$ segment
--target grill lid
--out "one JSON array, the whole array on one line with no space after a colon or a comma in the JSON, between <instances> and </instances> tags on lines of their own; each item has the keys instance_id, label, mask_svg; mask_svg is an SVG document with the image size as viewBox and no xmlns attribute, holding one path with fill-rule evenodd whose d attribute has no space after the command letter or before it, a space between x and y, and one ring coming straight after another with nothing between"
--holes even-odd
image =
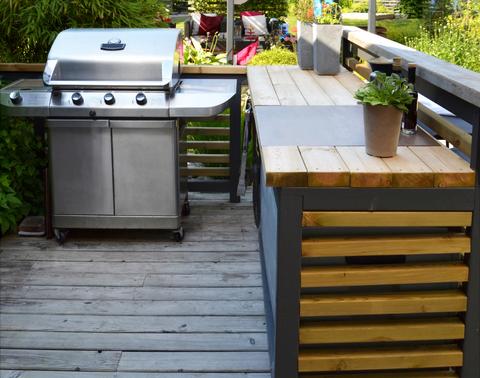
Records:
<instances>
[{"instance_id":1,"label":"grill lid","mask_svg":"<svg viewBox=\"0 0 480 378\"><path fill-rule=\"evenodd\" d=\"M49 53L43 76L44 83L55 88L119 88L162 89L169 90L177 84L181 71L182 42L180 29L68 29L58 35Z\"/></svg>"}]
</instances>

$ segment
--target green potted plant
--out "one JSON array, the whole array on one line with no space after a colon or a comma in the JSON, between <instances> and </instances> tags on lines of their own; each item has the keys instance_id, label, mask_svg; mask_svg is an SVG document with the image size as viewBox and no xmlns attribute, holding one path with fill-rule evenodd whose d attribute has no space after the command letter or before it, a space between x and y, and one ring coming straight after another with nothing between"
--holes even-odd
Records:
<instances>
[{"instance_id":1,"label":"green potted plant","mask_svg":"<svg viewBox=\"0 0 480 378\"><path fill-rule=\"evenodd\" d=\"M339 4L333 0L315 0L315 7L316 21L313 25L313 68L317 74L327 74L332 75L339 73L340 59L340 53L342 32L341 17L341 12Z\"/></svg>"},{"instance_id":2,"label":"green potted plant","mask_svg":"<svg viewBox=\"0 0 480 378\"><path fill-rule=\"evenodd\" d=\"M412 93L414 87L404 78L400 78L396 73L389 76L382 72L376 71L376 80L365 84L355 92L354 98L360 100L363 105L365 137L365 148L367 154L378 157L391 157L396 155L401 126L403 110L408 113L406 105L410 104L413 99Z\"/></svg>"}]
</instances>

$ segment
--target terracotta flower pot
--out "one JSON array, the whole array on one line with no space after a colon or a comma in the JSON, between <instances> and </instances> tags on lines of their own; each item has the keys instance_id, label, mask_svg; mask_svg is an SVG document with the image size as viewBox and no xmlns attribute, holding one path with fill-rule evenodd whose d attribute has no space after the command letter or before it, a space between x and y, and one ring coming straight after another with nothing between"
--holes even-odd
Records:
<instances>
[{"instance_id":1,"label":"terracotta flower pot","mask_svg":"<svg viewBox=\"0 0 480 378\"><path fill-rule=\"evenodd\" d=\"M385 106L381 105L373 106L369 104L363 104L365 141L365 149L367 154L378 157L391 157L396 155L401 128L402 114L402 110L392 105Z\"/></svg>"}]
</instances>

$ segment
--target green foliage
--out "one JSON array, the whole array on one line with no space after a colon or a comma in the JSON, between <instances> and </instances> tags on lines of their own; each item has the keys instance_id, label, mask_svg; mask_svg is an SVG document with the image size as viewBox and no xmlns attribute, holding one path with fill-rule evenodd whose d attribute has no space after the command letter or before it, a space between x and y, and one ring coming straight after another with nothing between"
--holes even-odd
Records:
<instances>
[{"instance_id":1,"label":"green foliage","mask_svg":"<svg viewBox=\"0 0 480 378\"><path fill-rule=\"evenodd\" d=\"M288 10L288 0L248 0L246 3L235 6L235 15L237 16L244 11L256 11L263 12L267 17L272 18L284 19L286 17ZM224 0L192 0L191 4L197 13L214 13L225 16L227 12L227 2Z\"/></svg>"},{"instance_id":2,"label":"green foliage","mask_svg":"<svg viewBox=\"0 0 480 378\"><path fill-rule=\"evenodd\" d=\"M369 3L368 1L364 1L354 2L352 1L348 3L350 4L341 5L343 14L344 13L368 13L369 7ZM387 8L384 4L379 1L377 1L376 6L376 12L379 13L392 13L392 11Z\"/></svg>"},{"instance_id":3,"label":"green foliage","mask_svg":"<svg viewBox=\"0 0 480 378\"><path fill-rule=\"evenodd\" d=\"M335 3L322 3L322 11L317 18L316 22L320 24L340 24L341 22L341 12L339 4Z\"/></svg>"},{"instance_id":4,"label":"green foliage","mask_svg":"<svg viewBox=\"0 0 480 378\"><path fill-rule=\"evenodd\" d=\"M226 58L226 53L215 55L210 51L204 50L199 42L193 38L191 39L185 38L183 42L183 65L220 65L227 64L222 62L219 60ZM217 33L213 38L211 50L214 51L218 38Z\"/></svg>"},{"instance_id":5,"label":"green foliage","mask_svg":"<svg viewBox=\"0 0 480 378\"><path fill-rule=\"evenodd\" d=\"M45 62L49 50L58 33L69 28L135 28L166 27L167 23L160 21L160 17L167 17L165 5L161 0L23 0L0 0L0 34L3 40L0 46L0 61L29 62Z\"/></svg>"},{"instance_id":6,"label":"green foliage","mask_svg":"<svg viewBox=\"0 0 480 378\"><path fill-rule=\"evenodd\" d=\"M275 47L268 50L266 50L254 56L248 65L297 65L297 58L295 54L291 51L285 48Z\"/></svg>"},{"instance_id":7,"label":"green foliage","mask_svg":"<svg viewBox=\"0 0 480 378\"><path fill-rule=\"evenodd\" d=\"M302 22L309 22L314 21L315 16L314 15L313 4L313 0L298 0L294 9L298 20Z\"/></svg>"},{"instance_id":8,"label":"green foliage","mask_svg":"<svg viewBox=\"0 0 480 378\"><path fill-rule=\"evenodd\" d=\"M373 106L380 105L393 105L408 113L408 110L405 105L412 103L413 97L408 91L413 89L411 84L407 84L407 78L401 78L396 74L389 76L376 70L378 86L376 82L369 82L355 92L354 98L360 100L363 104L367 103Z\"/></svg>"},{"instance_id":9,"label":"green foliage","mask_svg":"<svg viewBox=\"0 0 480 378\"><path fill-rule=\"evenodd\" d=\"M480 5L472 2L462 8L461 12L447 17L444 22L438 22L433 24L433 28L420 28L420 35L416 38L406 38L406 45L420 51L446 61L471 70L480 73L480 61L478 57L480 56Z\"/></svg>"},{"instance_id":10,"label":"green foliage","mask_svg":"<svg viewBox=\"0 0 480 378\"><path fill-rule=\"evenodd\" d=\"M44 166L45 161L37 156L37 152L43 151L43 139L39 136L35 136L33 123L25 118L13 118L0 116L1 127L0 132L0 219L1 233L3 234L10 229L17 231L17 223L29 214L38 215L43 214L44 204L43 181L38 176L38 168Z\"/></svg>"},{"instance_id":11,"label":"green foliage","mask_svg":"<svg viewBox=\"0 0 480 378\"><path fill-rule=\"evenodd\" d=\"M408 18L422 18L425 10L431 2L428 0L400 0L399 5L395 8L399 13L404 14L408 14Z\"/></svg>"},{"instance_id":12,"label":"green foliage","mask_svg":"<svg viewBox=\"0 0 480 378\"><path fill-rule=\"evenodd\" d=\"M388 39L392 40L399 43L404 44L407 38L413 38L418 36L419 31L422 24L422 21L418 19L409 19L404 21L397 21L393 22L391 21L387 21L377 22L378 26L385 27L387 30L387 35Z\"/></svg>"}]
</instances>

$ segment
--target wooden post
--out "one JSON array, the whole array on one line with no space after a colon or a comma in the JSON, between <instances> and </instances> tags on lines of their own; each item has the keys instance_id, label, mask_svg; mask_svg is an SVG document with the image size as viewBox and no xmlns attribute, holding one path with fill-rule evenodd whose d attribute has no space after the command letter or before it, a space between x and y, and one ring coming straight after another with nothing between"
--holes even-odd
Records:
<instances>
[{"instance_id":1,"label":"wooden post","mask_svg":"<svg viewBox=\"0 0 480 378\"><path fill-rule=\"evenodd\" d=\"M227 57L227 62L232 64L233 60L233 47L234 25L234 0L227 0L227 43L226 47Z\"/></svg>"}]
</instances>

